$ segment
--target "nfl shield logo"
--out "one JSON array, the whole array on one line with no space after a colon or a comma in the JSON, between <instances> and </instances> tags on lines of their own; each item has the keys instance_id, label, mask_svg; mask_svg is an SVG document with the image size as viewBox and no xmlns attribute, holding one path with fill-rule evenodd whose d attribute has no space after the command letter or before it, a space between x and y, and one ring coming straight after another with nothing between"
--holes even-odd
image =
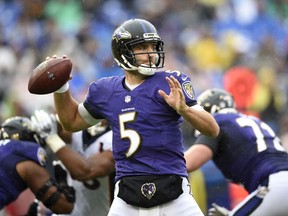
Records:
<instances>
[{"instance_id":1,"label":"nfl shield logo","mask_svg":"<svg viewBox=\"0 0 288 216\"><path fill-rule=\"evenodd\" d=\"M125 102L128 103L131 101L131 96L127 95L125 98Z\"/></svg>"}]
</instances>

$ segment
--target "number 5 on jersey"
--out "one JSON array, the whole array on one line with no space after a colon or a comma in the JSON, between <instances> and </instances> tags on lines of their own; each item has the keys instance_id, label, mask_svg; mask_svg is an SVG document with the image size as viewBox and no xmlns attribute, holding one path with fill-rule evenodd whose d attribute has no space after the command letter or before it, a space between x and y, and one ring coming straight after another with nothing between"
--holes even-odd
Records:
<instances>
[{"instance_id":1,"label":"number 5 on jersey","mask_svg":"<svg viewBox=\"0 0 288 216\"><path fill-rule=\"evenodd\" d=\"M128 158L135 154L140 147L141 145L141 138L140 134L136 131L132 129L129 129L125 127L125 124L129 122L133 122L135 121L137 116L136 113L137 112L129 112L127 113L126 113L119 115L120 134L121 139L129 139L130 141L130 146L127 152L125 153Z\"/></svg>"}]
</instances>

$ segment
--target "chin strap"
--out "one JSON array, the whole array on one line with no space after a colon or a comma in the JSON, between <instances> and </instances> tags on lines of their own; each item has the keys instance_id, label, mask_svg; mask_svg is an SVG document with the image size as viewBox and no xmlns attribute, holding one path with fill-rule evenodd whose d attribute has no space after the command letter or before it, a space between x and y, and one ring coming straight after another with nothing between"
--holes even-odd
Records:
<instances>
[{"instance_id":1,"label":"chin strap","mask_svg":"<svg viewBox=\"0 0 288 216\"><path fill-rule=\"evenodd\" d=\"M122 60L123 58L124 63L128 65L128 67L127 67L115 58L114 60L115 60L119 67L121 67L125 70L130 71L138 71L140 74L148 76L154 75L157 69L155 68L157 67L152 68L144 67L139 66L139 67L134 66L124 57L126 56L121 55Z\"/></svg>"}]
</instances>

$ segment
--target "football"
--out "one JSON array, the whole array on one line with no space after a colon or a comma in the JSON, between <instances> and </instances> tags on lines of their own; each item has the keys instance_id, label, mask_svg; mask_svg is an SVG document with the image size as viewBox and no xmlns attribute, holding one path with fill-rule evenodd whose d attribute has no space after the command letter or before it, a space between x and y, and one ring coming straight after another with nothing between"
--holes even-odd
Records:
<instances>
[{"instance_id":1,"label":"football","mask_svg":"<svg viewBox=\"0 0 288 216\"><path fill-rule=\"evenodd\" d=\"M28 89L30 93L35 94L48 94L53 92L57 90L63 86L70 78L70 76L72 68L72 63L70 59L68 58L56 57L58 58L52 58L43 62L36 67L33 71L30 77L28 84Z\"/></svg>"}]
</instances>

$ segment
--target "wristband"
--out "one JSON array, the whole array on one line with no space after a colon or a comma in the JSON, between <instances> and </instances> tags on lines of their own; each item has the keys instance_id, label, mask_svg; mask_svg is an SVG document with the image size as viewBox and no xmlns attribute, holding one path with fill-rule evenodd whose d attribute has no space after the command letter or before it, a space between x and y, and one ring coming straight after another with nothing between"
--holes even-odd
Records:
<instances>
[{"instance_id":1,"label":"wristband","mask_svg":"<svg viewBox=\"0 0 288 216\"><path fill-rule=\"evenodd\" d=\"M46 143L51 149L54 153L58 153L56 152L58 151L62 148L66 146L66 145L62 139L56 134L55 134L48 136L46 139Z\"/></svg>"},{"instance_id":2,"label":"wristband","mask_svg":"<svg viewBox=\"0 0 288 216\"><path fill-rule=\"evenodd\" d=\"M69 90L69 84L67 81L61 88L54 92L57 93L63 93Z\"/></svg>"}]
</instances>

